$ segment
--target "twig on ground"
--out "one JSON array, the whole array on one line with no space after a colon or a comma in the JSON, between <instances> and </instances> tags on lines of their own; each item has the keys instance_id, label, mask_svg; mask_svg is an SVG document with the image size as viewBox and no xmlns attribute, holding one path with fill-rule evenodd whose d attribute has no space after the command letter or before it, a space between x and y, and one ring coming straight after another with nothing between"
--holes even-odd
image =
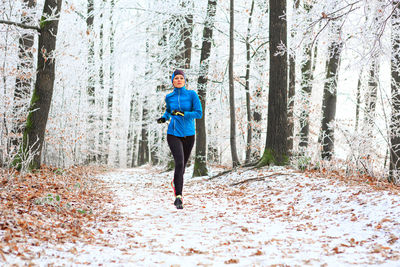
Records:
<instances>
[{"instance_id":1,"label":"twig on ground","mask_svg":"<svg viewBox=\"0 0 400 267\"><path fill-rule=\"evenodd\" d=\"M252 170L257 168L257 165L255 165L259 162L253 162L249 163L246 164L242 165L241 165L235 168L224 171L216 175L209 178L209 180L222 176L226 174L237 170L241 167L251 167L242 171L242 173L248 171Z\"/></svg>"},{"instance_id":2,"label":"twig on ground","mask_svg":"<svg viewBox=\"0 0 400 267\"><path fill-rule=\"evenodd\" d=\"M266 179L264 178L268 178L281 175L282 176L289 175L291 174L283 173L273 173L275 174L271 174L266 176L250 178L242 181L231 184L230 186L234 186L242 184L253 181L262 181Z\"/></svg>"},{"instance_id":3,"label":"twig on ground","mask_svg":"<svg viewBox=\"0 0 400 267\"><path fill-rule=\"evenodd\" d=\"M221 172L218 174L209 178L209 180L222 176L236 170L236 168L232 169L231 169Z\"/></svg>"}]
</instances>

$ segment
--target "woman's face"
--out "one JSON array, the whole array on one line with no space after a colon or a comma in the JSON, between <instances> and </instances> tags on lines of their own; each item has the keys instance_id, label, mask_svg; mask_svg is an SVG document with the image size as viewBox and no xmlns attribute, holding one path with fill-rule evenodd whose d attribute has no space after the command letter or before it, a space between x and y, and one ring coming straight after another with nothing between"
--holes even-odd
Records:
<instances>
[{"instance_id":1,"label":"woman's face","mask_svg":"<svg viewBox=\"0 0 400 267\"><path fill-rule=\"evenodd\" d=\"M185 80L183 75L178 74L178 75L175 76L173 80L173 86L176 88L182 88L185 84Z\"/></svg>"}]
</instances>

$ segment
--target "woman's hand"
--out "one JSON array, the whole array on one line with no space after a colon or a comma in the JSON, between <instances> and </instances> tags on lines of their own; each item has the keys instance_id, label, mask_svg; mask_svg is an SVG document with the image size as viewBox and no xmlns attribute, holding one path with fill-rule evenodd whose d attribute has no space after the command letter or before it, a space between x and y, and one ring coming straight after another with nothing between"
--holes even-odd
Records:
<instances>
[{"instance_id":1,"label":"woman's hand","mask_svg":"<svg viewBox=\"0 0 400 267\"><path fill-rule=\"evenodd\" d=\"M157 119L157 123L165 123L166 121L166 119L162 117Z\"/></svg>"},{"instance_id":2,"label":"woman's hand","mask_svg":"<svg viewBox=\"0 0 400 267\"><path fill-rule=\"evenodd\" d=\"M173 110L171 114L176 116L180 116L184 117L184 111L181 111Z\"/></svg>"}]
</instances>

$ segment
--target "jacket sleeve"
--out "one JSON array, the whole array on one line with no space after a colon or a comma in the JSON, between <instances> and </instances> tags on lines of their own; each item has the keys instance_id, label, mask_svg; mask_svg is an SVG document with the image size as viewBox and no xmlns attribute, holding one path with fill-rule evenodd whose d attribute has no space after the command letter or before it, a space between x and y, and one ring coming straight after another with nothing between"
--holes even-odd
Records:
<instances>
[{"instance_id":1,"label":"jacket sleeve","mask_svg":"<svg viewBox=\"0 0 400 267\"><path fill-rule=\"evenodd\" d=\"M203 114L201 103L199 98L196 92L194 91L193 90L191 95L192 103L192 111L185 111L185 118L194 119L201 119Z\"/></svg>"},{"instance_id":2,"label":"jacket sleeve","mask_svg":"<svg viewBox=\"0 0 400 267\"><path fill-rule=\"evenodd\" d=\"M169 120L171 116L171 112L172 112L169 104L167 100L167 97L165 97L166 109L165 113L161 116L166 119L167 122Z\"/></svg>"}]
</instances>

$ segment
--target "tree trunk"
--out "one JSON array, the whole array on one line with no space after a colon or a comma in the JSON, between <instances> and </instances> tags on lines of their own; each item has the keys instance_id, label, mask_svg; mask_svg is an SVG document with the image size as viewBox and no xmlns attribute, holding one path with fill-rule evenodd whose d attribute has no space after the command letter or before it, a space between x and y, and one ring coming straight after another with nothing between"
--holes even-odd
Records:
<instances>
[{"instance_id":1,"label":"tree trunk","mask_svg":"<svg viewBox=\"0 0 400 267\"><path fill-rule=\"evenodd\" d=\"M234 0L230 0L230 39L229 62L229 91L230 113L230 144L231 148L232 164L234 168L240 165L237 153L236 144L236 130L235 107L234 81L233 65L234 57Z\"/></svg>"},{"instance_id":2,"label":"tree trunk","mask_svg":"<svg viewBox=\"0 0 400 267\"><path fill-rule=\"evenodd\" d=\"M184 64L183 68L186 69L190 69L191 63L191 56L192 44L193 24L193 14L189 14L185 16L185 19L187 27L184 28L183 37L185 50L184 51Z\"/></svg>"},{"instance_id":3,"label":"tree trunk","mask_svg":"<svg viewBox=\"0 0 400 267\"><path fill-rule=\"evenodd\" d=\"M87 34L89 39L88 46L88 62L87 69L88 75L87 88L88 108L90 111L95 110L95 93L94 60L95 53L94 46L94 33L93 29L94 19L94 0L88 0L87 5L87 20L86 18ZM88 139L88 149L87 162L95 162L95 135L94 137L95 129L95 119L94 112L89 112L88 119L88 133L87 131Z\"/></svg>"},{"instance_id":4,"label":"tree trunk","mask_svg":"<svg viewBox=\"0 0 400 267\"><path fill-rule=\"evenodd\" d=\"M266 145L263 155L257 166L259 167L271 164L284 165L288 163L288 150L287 141L288 137L287 104L287 81L288 77L287 70L287 53L279 50L278 46L282 45L287 47L287 24L286 19L282 17L286 14L286 0L270 0L270 12L269 16L270 24L269 38L270 42L270 64L268 110L268 119Z\"/></svg>"},{"instance_id":5,"label":"tree trunk","mask_svg":"<svg viewBox=\"0 0 400 267\"><path fill-rule=\"evenodd\" d=\"M368 135L370 136L372 135L371 128L373 126L375 119L376 104L377 98L377 93L378 85L377 78L378 80L377 73L377 60L375 57L372 61L369 74L368 89L365 104L366 104L365 111L365 115L364 126L366 131L368 131Z\"/></svg>"},{"instance_id":6,"label":"tree trunk","mask_svg":"<svg viewBox=\"0 0 400 267\"><path fill-rule=\"evenodd\" d=\"M321 130L322 136L321 141L322 151L321 153L322 159L329 160L332 158L334 151L334 128L332 124L335 119L336 110L337 92L337 83L340 60L341 53L343 44L340 40L338 40L331 43L328 52L330 53L329 57L327 61L327 72L326 81L324 87L322 109L322 117Z\"/></svg>"},{"instance_id":7,"label":"tree trunk","mask_svg":"<svg viewBox=\"0 0 400 267\"><path fill-rule=\"evenodd\" d=\"M110 9L110 39L109 37L110 43L110 59L109 74L110 78L108 98L107 109L106 135L105 142L106 147L107 151L105 154L105 161L110 165L109 159L108 161L110 150L111 150L110 146L111 134L111 128L113 112L113 107L114 85L114 45L114 37L115 33L113 19L113 11L115 7L115 3L114 0L111 0ZM115 151L117 151L117 156L119 151L118 146L118 141L116 146ZM117 164L118 166L118 162L114 162Z\"/></svg>"},{"instance_id":8,"label":"tree trunk","mask_svg":"<svg viewBox=\"0 0 400 267\"><path fill-rule=\"evenodd\" d=\"M301 70L302 74L301 91L301 105L302 109L299 121L300 121L300 136L299 149L301 153L304 153L304 150L308 147L309 125L310 104L312 103L310 101L312 89L312 49L311 44L307 44L305 48L305 60L302 64Z\"/></svg>"},{"instance_id":9,"label":"tree trunk","mask_svg":"<svg viewBox=\"0 0 400 267\"><path fill-rule=\"evenodd\" d=\"M246 44L246 59L247 59L245 79L246 100L247 120L247 137L246 152L245 163L249 163L251 161L252 141L252 118L251 114L250 91L250 85L249 81L250 77L250 63L251 57L250 52L250 36L252 21L252 17L254 9L254 0L252 0L248 23L247 33L245 42Z\"/></svg>"},{"instance_id":10,"label":"tree trunk","mask_svg":"<svg viewBox=\"0 0 400 267\"><path fill-rule=\"evenodd\" d=\"M148 139L147 120L148 114L147 105L147 101L146 98L143 102L142 117L142 124L141 139L139 140L138 161L138 165L140 166L145 164L149 162L149 152Z\"/></svg>"},{"instance_id":11,"label":"tree trunk","mask_svg":"<svg viewBox=\"0 0 400 267\"><path fill-rule=\"evenodd\" d=\"M209 66L209 59L211 51L211 44L213 33L214 22L217 4L216 0L208 0L207 11L203 32L203 36L201 52L200 63L200 72L197 83L198 93L203 110L203 117L196 120L196 145L195 160L193 174L194 177L199 176L208 176L207 163L207 157L206 152L207 152L206 129L205 121L206 113L206 106L207 86Z\"/></svg>"},{"instance_id":12,"label":"tree trunk","mask_svg":"<svg viewBox=\"0 0 400 267\"><path fill-rule=\"evenodd\" d=\"M288 99L289 103L288 104L288 133L289 137L288 142L288 149L290 154L292 153L294 146L293 148L294 130L294 98L295 94L296 74L296 56L292 54L289 58L289 78ZM301 0L295 0L294 3L293 7L294 11L292 12L296 12L299 7L300 1ZM294 38L294 34L295 28L292 24L291 35L291 37Z\"/></svg>"},{"instance_id":13,"label":"tree trunk","mask_svg":"<svg viewBox=\"0 0 400 267\"><path fill-rule=\"evenodd\" d=\"M137 148L137 143L138 135L135 134L133 139L132 154L131 163L131 167L132 167L136 166L135 161L137 157L136 158Z\"/></svg>"},{"instance_id":14,"label":"tree trunk","mask_svg":"<svg viewBox=\"0 0 400 267\"><path fill-rule=\"evenodd\" d=\"M99 59L100 63L99 72L100 94L102 94L103 93L105 88L104 83L104 59L103 61L104 53L104 30L103 13L105 9L105 4L107 0L102 0L102 6L99 21L100 19L100 31L99 36L100 40L99 47ZM97 156L96 158L98 162L103 163L107 163L103 161L104 157L104 144L105 134L104 123L103 102L102 97L100 97L98 102L100 108L99 117L100 128L98 144L98 151Z\"/></svg>"},{"instance_id":15,"label":"tree trunk","mask_svg":"<svg viewBox=\"0 0 400 267\"><path fill-rule=\"evenodd\" d=\"M313 74L313 68L315 68L315 64L312 64L312 43L307 43L304 48L304 55L305 59L302 63L301 68L302 77L301 84L301 102L300 106L302 107L301 114L299 119L300 127L300 134L299 151L303 155L308 146L309 132L309 122L310 108L311 102L310 102L312 90ZM304 8L308 13L312 10L312 5L304 4Z\"/></svg>"},{"instance_id":16,"label":"tree trunk","mask_svg":"<svg viewBox=\"0 0 400 267\"><path fill-rule=\"evenodd\" d=\"M160 138L160 134L158 131L154 131L153 134L153 144L151 148L150 154L151 158L151 162L154 166L155 165L159 164L160 160L159 156Z\"/></svg>"},{"instance_id":17,"label":"tree trunk","mask_svg":"<svg viewBox=\"0 0 400 267\"><path fill-rule=\"evenodd\" d=\"M359 131L358 130L359 121L359 117L361 101L361 96L362 78L362 74L363 70L361 70L359 75L357 88L356 99L356 111L355 116L356 114L355 123L355 132Z\"/></svg>"},{"instance_id":18,"label":"tree trunk","mask_svg":"<svg viewBox=\"0 0 400 267\"><path fill-rule=\"evenodd\" d=\"M148 105L148 96L147 92L142 92L145 94L141 94L143 98L142 103L143 101L142 108L142 120L141 135L141 139L139 139L138 156L138 165L140 166L145 164L149 162L149 143L148 139L149 135L148 128L148 112L149 114ZM149 49L150 43L149 45L150 41L148 38L146 41L146 60L145 71L144 75L146 78L149 74L151 69L151 63L149 59L149 55L150 51ZM147 28L145 33L149 34L149 29Z\"/></svg>"},{"instance_id":19,"label":"tree trunk","mask_svg":"<svg viewBox=\"0 0 400 267\"><path fill-rule=\"evenodd\" d=\"M391 83L392 113L391 117L390 132L390 164L388 180L389 182L396 183L399 181L400 157L400 88L400 73L399 69L400 65L400 55L399 51L400 47L400 8L399 6L400 0L394 0L392 4L396 8L393 13L391 20L392 24L392 34L391 38L392 46L391 73L392 78Z\"/></svg>"},{"instance_id":20,"label":"tree trunk","mask_svg":"<svg viewBox=\"0 0 400 267\"><path fill-rule=\"evenodd\" d=\"M61 9L62 0L45 0L42 18L40 22L40 33L38 43L38 56L36 82L30 104L29 113L24 131L22 147L19 155L14 163L17 168L21 168L23 163L28 163L27 167L31 170L40 168L41 162L41 152L45 134L46 126L50 108L53 93L55 74L55 58L48 59L53 55L56 45L56 39L59 19L46 21L46 18L51 17L53 10L59 18ZM32 161L26 157L33 153Z\"/></svg>"},{"instance_id":21,"label":"tree trunk","mask_svg":"<svg viewBox=\"0 0 400 267\"><path fill-rule=\"evenodd\" d=\"M193 14L187 13L184 17L180 16L177 19L177 21L173 21L172 28L176 28L177 25L180 30L180 39L173 49L179 52L175 56L175 61L178 68L186 69L190 69L191 61L192 40L193 28ZM184 10L188 5L193 5L192 1L181 1L181 5Z\"/></svg>"},{"instance_id":22,"label":"tree trunk","mask_svg":"<svg viewBox=\"0 0 400 267\"><path fill-rule=\"evenodd\" d=\"M262 97L262 87L257 87L255 95L255 99L257 99L253 113L254 126L253 141L257 140L259 144L261 141L261 137L262 133L261 129L262 121L262 108L260 104L260 100ZM259 147L256 152L255 150L252 156L253 157L259 159L261 150Z\"/></svg>"},{"instance_id":23,"label":"tree trunk","mask_svg":"<svg viewBox=\"0 0 400 267\"><path fill-rule=\"evenodd\" d=\"M29 98L32 86L33 64L34 59L33 55L34 35L31 33L23 33L19 40L19 51L18 55L19 61L17 66L18 74L15 87L14 94L13 113L15 117L12 127L12 133L11 144L17 149L21 144L23 132L24 122L21 118L26 118L26 114L27 108L26 104ZM28 25L32 24L32 17L22 14L21 22ZM25 6L30 9L34 8L36 5L36 0L24 0Z\"/></svg>"}]
</instances>

